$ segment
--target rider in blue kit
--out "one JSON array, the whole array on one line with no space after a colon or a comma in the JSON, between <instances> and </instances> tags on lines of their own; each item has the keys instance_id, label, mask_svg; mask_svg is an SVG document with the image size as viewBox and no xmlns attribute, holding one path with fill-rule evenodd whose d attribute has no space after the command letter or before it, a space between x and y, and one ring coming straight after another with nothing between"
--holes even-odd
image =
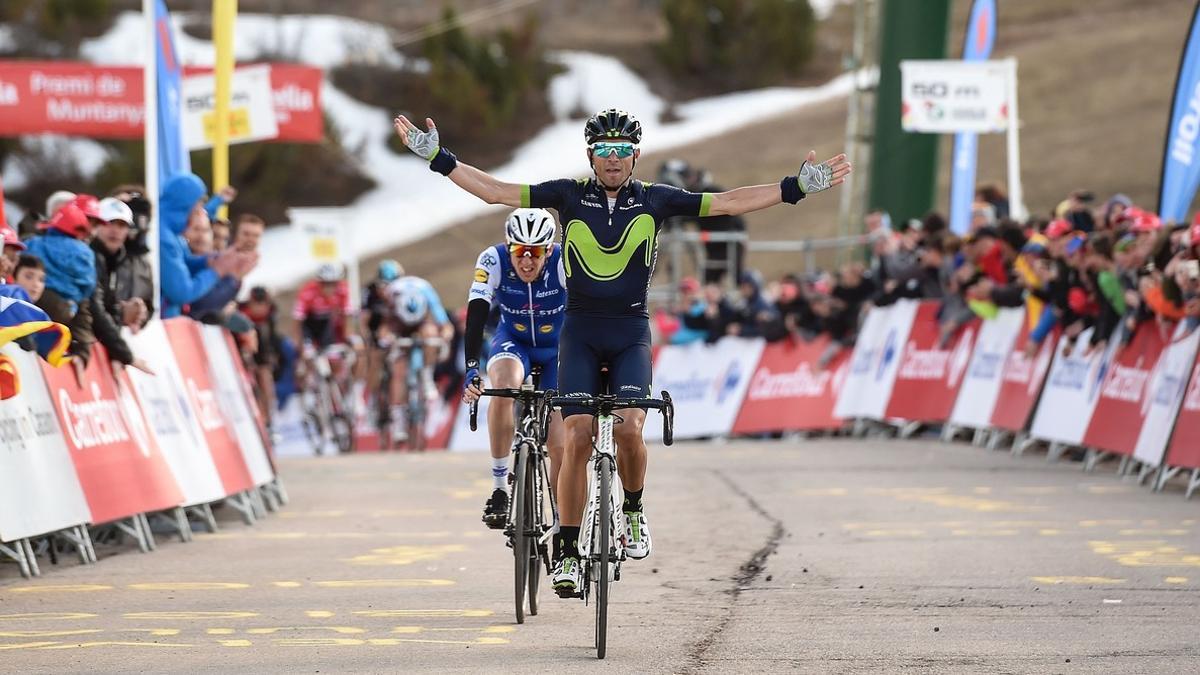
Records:
<instances>
[{"instance_id":1,"label":"rider in blue kit","mask_svg":"<svg viewBox=\"0 0 1200 675\"><path fill-rule=\"evenodd\" d=\"M490 356L486 369L490 386L498 388L518 388L535 365L541 368L540 389L557 388L559 336L567 300L566 283L560 247L555 243L556 226L552 214L542 209L516 209L505 223L505 243L485 249L478 257L469 293L464 345L466 364L464 400L470 404L481 394L480 357L484 327L493 303L499 306L500 320L491 342ZM493 492L485 506L483 522L493 529L504 529L508 508L508 465L515 425L513 400L495 397L489 404L488 425L492 458ZM546 440L551 460L551 485L557 478L564 442L561 414L556 413Z\"/></svg>"},{"instance_id":2,"label":"rider in blue kit","mask_svg":"<svg viewBox=\"0 0 1200 675\"><path fill-rule=\"evenodd\" d=\"M641 124L629 113L611 108L593 115L585 123L586 156L594 176L588 179L551 181L531 186L505 182L461 161L441 144L434 122L427 118L424 132L402 115L395 119L396 130L407 147L461 188L489 203L557 209L563 225L563 259L569 302L560 343L560 390L565 396L599 394L599 365L609 364L608 390L621 397L647 395L650 389L651 367L646 299L657 251L657 234L664 219L674 215L694 216L739 215L784 203L792 203L841 183L851 170L843 154L817 164L815 152L809 152L798 171L776 183L742 187L719 193L693 193L664 185L650 185L632 178L643 134ZM556 492L562 524L555 543L558 551L552 582L560 597L577 596L581 579L578 550L579 526L586 496L587 462L592 450L592 417L564 408L567 441ZM642 434L646 410L637 408L616 411L622 420L614 429L620 478L625 491L624 513L629 525L625 553L632 559L645 558L652 550L642 497L648 455Z\"/></svg>"}]
</instances>

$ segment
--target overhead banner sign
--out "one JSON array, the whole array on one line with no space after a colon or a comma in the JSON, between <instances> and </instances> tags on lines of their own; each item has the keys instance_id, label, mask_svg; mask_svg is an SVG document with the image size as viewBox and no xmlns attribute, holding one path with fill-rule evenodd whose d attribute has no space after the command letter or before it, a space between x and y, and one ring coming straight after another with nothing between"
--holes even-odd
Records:
<instances>
[{"instance_id":1,"label":"overhead banner sign","mask_svg":"<svg viewBox=\"0 0 1200 675\"><path fill-rule=\"evenodd\" d=\"M0 61L0 136L13 137L31 134L50 133L97 138L142 139L144 122L143 93L143 70L139 67L114 67L75 62ZM236 108L239 76L244 71L257 72L267 68L270 92L266 97L274 115L276 132L268 139L277 141L311 143L320 142L324 136L324 124L320 98L322 75L321 69L291 64L243 66L234 71L234 102ZM184 68L183 93L211 91L211 76L208 70ZM251 74L250 79L256 89L255 101L267 90L260 75ZM255 124L269 129L259 111ZM209 85L195 84L192 80L207 81Z\"/></svg>"},{"instance_id":2,"label":"overhead banner sign","mask_svg":"<svg viewBox=\"0 0 1200 675\"><path fill-rule=\"evenodd\" d=\"M278 133L271 83L271 66L259 65L235 70L230 84L229 143L234 144L273 139ZM210 74L188 76L183 82L183 136L189 150L212 148L216 126L215 101L215 77Z\"/></svg>"},{"instance_id":3,"label":"overhead banner sign","mask_svg":"<svg viewBox=\"0 0 1200 675\"><path fill-rule=\"evenodd\" d=\"M1015 77L1014 67L1006 61L909 60L901 62L902 80L902 128L909 132L936 133L955 133L960 132L993 133L1007 130L1009 123L1008 87L1010 77Z\"/></svg>"},{"instance_id":4,"label":"overhead banner sign","mask_svg":"<svg viewBox=\"0 0 1200 675\"><path fill-rule=\"evenodd\" d=\"M1175 90L1171 107L1160 180L1159 214L1164 221L1186 222L1188 209L1200 184L1200 20L1200 2L1193 14L1187 41L1182 52Z\"/></svg>"}]
</instances>

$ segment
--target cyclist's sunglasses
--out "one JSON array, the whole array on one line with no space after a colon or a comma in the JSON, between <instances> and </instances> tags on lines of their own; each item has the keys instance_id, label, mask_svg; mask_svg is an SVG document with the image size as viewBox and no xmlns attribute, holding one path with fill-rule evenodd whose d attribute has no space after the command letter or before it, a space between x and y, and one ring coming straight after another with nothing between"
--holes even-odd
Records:
<instances>
[{"instance_id":1,"label":"cyclist's sunglasses","mask_svg":"<svg viewBox=\"0 0 1200 675\"><path fill-rule=\"evenodd\" d=\"M593 154L599 157L606 158L615 153L618 158L627 158L632 156L636 148L634 144L630 142L602 142L595 142L591 147Z\"/></svg>"},{"instance_id":2,"label":"cyclist's sunglasses","mask_svg":"<svg viewBox=\"0 0 1200 675\"><path fill-rule=\"evenodd\" d=\"M533 246L518 244L510 244L508 248L510 253L518 258L528 256L535 259L539 259L547 255L549 251L549 246Z\"/></svg>"}]
</instances>

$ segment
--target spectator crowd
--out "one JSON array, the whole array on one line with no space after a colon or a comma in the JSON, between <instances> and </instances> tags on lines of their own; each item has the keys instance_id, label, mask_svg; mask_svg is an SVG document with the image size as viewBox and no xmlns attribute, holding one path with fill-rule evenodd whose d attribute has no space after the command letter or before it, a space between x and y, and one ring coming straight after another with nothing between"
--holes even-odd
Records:
<instances>
[{"instance_id":1,"label":"spectator crowd","mask_svg":"<svg viewBox=\"0 0 1200 675\"><path fill-rule=\"evenodd\" d=\"M1032 352L1057 329L1064 337L1063 350L1072 349L1086 329L1093 328L1083 352L1099 351L1114 341L1128 341L1141 321L1185 322L1190 331L1200 324L1200 213L1192 223L1167 223L1119 193L1100 203L1089 191L1073 191L1050 212L1020 221L1011 218L1007 198L996 185L978 189L968 231L962 237L951 232L944 217L936 212L895 226L886 212L873 211L864 219L870 251L863 261L847 262L834 271L815 271L803 276L790 274L766 284L755 270L741 271L734 291L727 294L720 285L685 276L678 284L675 303L658 313L655 324L661 342L676 344L715 340L727 335L756 336L769 340L808 339L826 333L834 340L827 359L840 348L851 346L866 310L908 298L940 301L938 317L944 339L973 317L992 318L1004 307L1026 307L1031 334L1027 348Z\"/></svg>"}]
</instances>

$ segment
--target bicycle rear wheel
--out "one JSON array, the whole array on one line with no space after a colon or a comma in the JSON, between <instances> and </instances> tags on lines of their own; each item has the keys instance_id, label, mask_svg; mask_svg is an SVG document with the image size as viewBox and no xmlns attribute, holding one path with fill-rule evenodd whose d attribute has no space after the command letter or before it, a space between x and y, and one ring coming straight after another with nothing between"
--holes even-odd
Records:
<instances>
[{"instance_id":1,"label":"bicycle rear wheel","mask_svg":"<svg viewBox=\"0 0 1200 675\"><path fill-rule=\"evenodd\" d=\"M528 452L522 447L517 447L512 515L509 526L512 534L514 561L514 595L516 620L518 624L524 624L524 602L528 575L531 542L525 527L525 519L531 516L527 507L528 484L526 477L528 470Z\"/></svg>"},{"instance_id":2,"label":"bicycle rear wheel","mask_svg":"<svg viewBox=\"0 0 1200 675\"><path fill-rule=\"evenodd\" d=\"M596 526L599 530L599 545L596 551L597 571L596 578L596 646L598 659L604 659L606 655L607 624L611 557L610 547L611 543L611 489L613 467L611 458L601 456L598 461L599 479L599 505Z\"/></svg>"}]
</instances>

